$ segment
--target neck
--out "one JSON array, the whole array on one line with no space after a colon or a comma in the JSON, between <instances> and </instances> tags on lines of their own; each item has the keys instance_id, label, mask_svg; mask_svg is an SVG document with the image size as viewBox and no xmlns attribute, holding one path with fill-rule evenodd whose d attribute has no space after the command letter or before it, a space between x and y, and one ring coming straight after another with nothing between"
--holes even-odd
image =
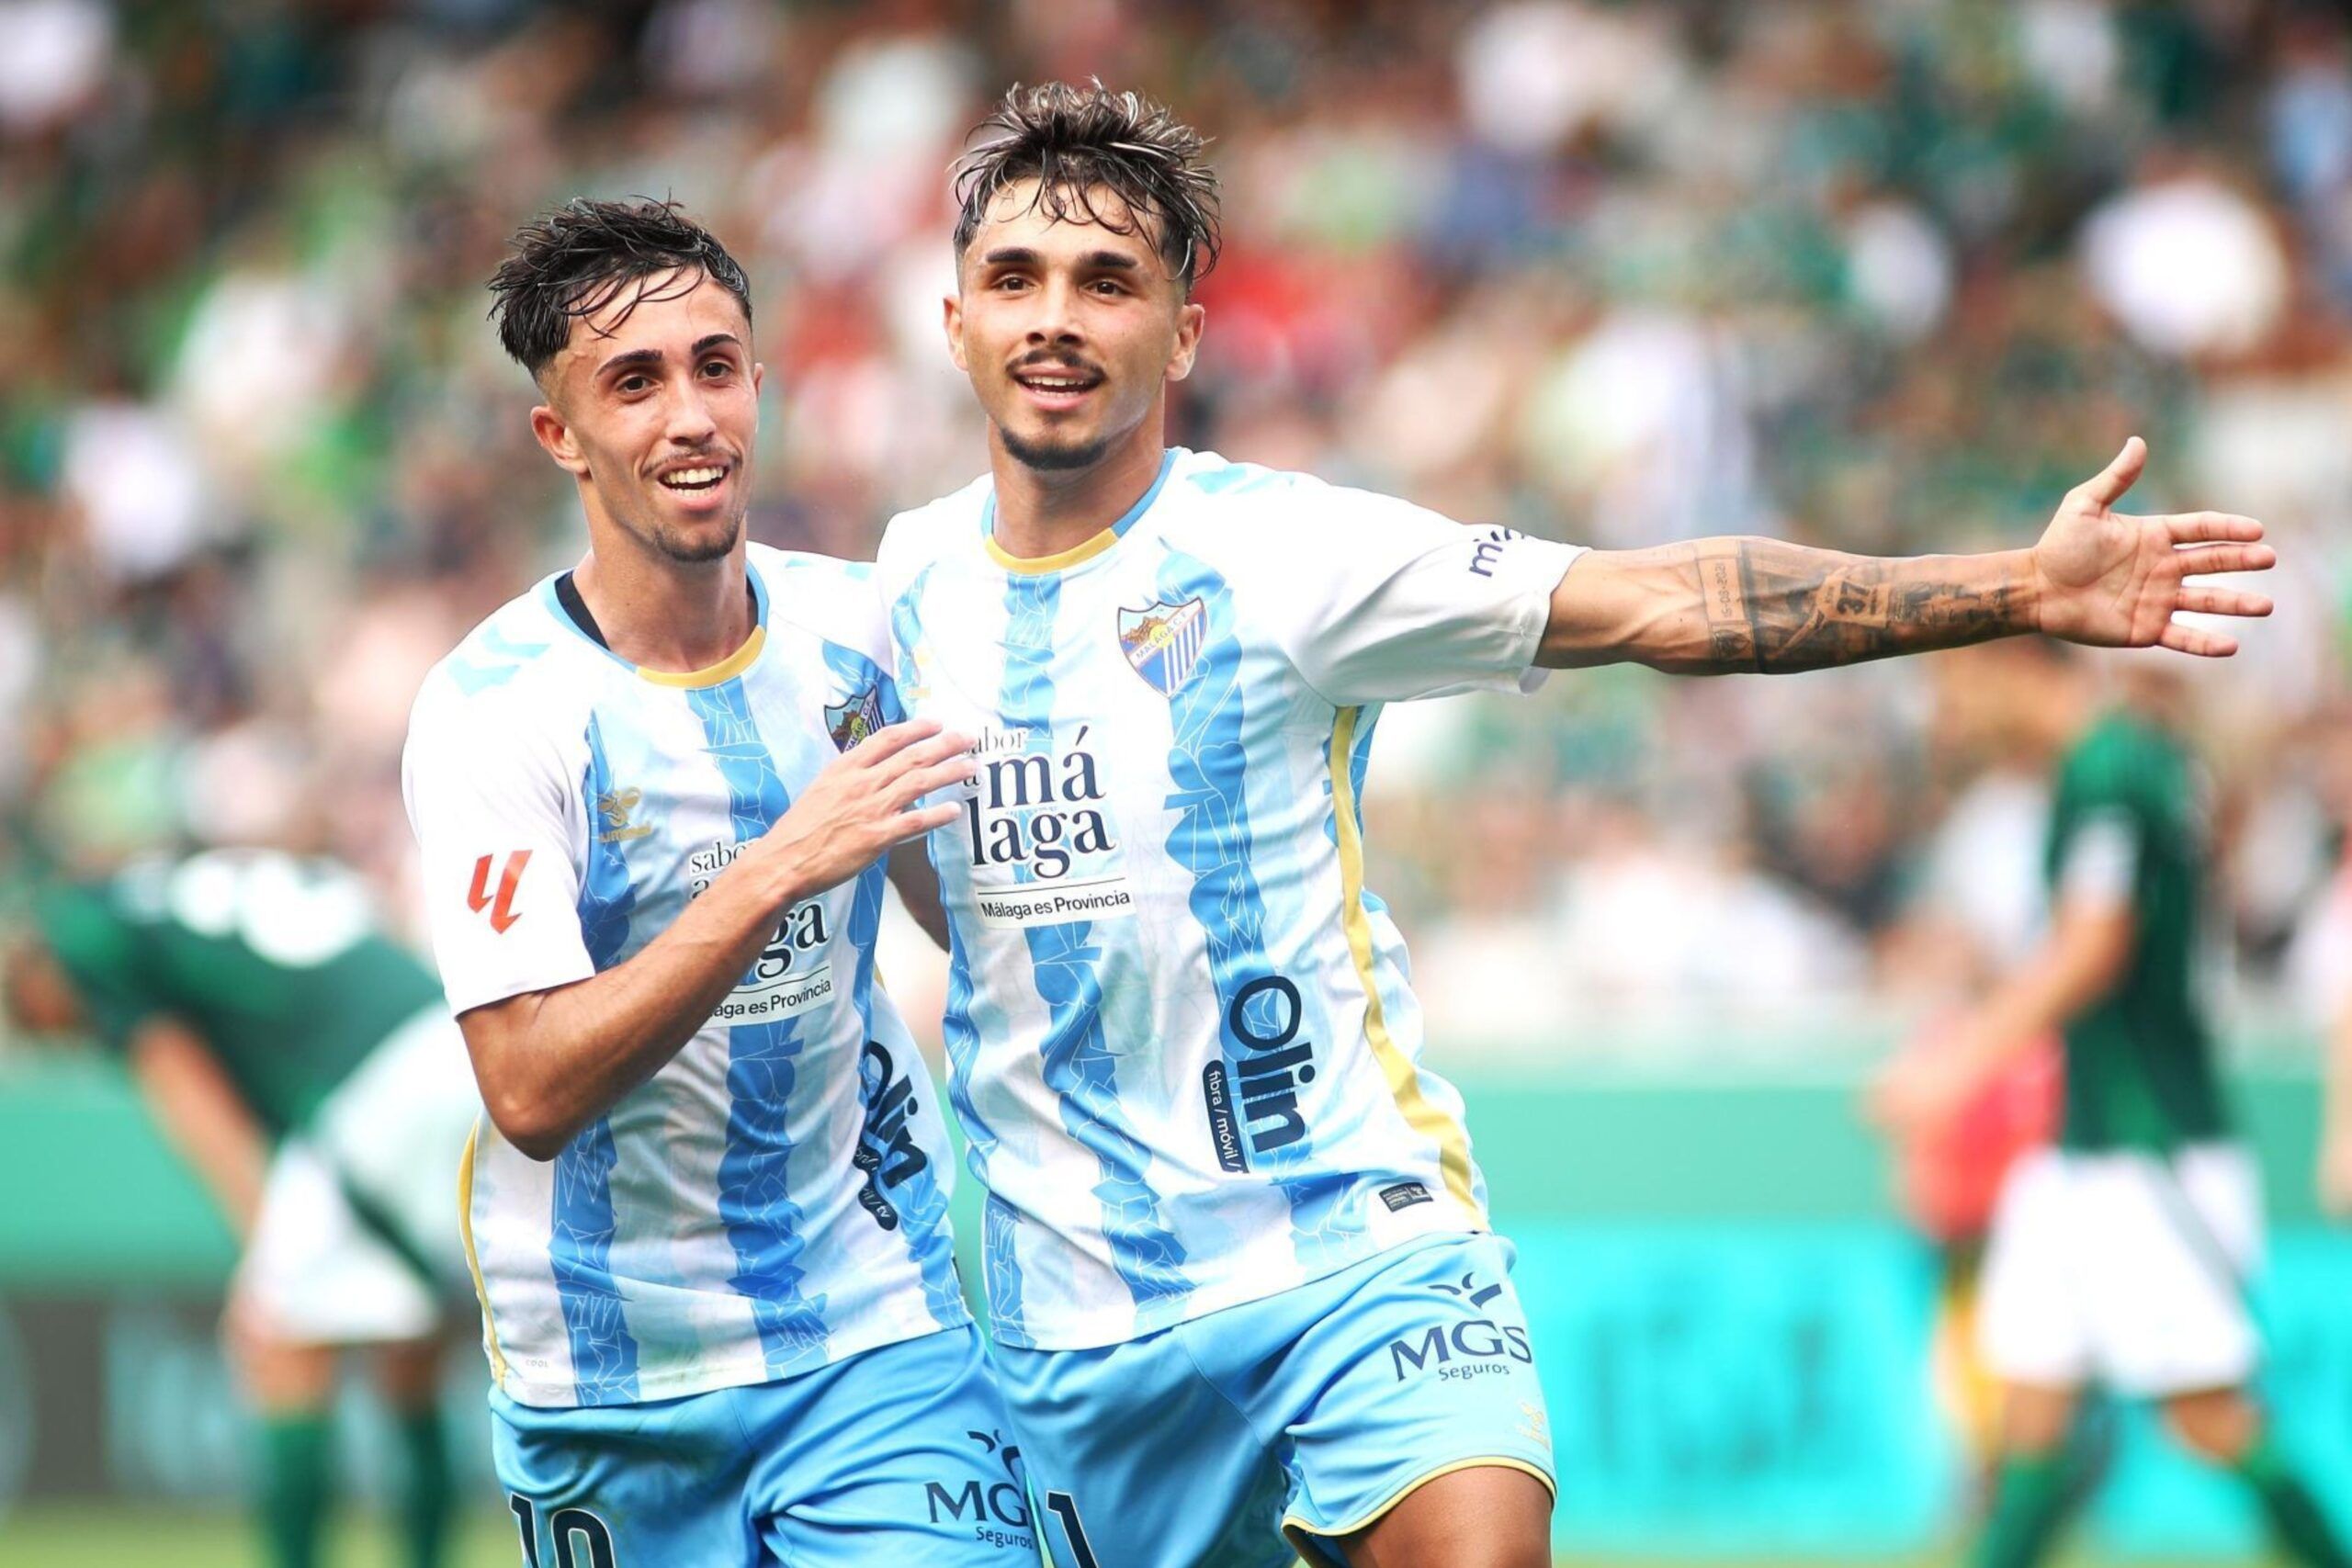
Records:
<instances>
[{"instance_id":1,"label":"neck","mask_svg":"<svg viewBox=\"0 0 2352 1568\"><path fill-rule=\"evenodd\" d=\"M574 571L574 583L614 653L635 666L680 674L718 664L739 650L751 636L757 621L749 589L745 549L741 540L727 556L707 562L682 562L648 551L616 527L592 528L592 548Z\"/></svg>"},{"instance_id":2,"label":"neck","mask_svg":"<svg viewBox=\"0 0 2352 1568\"><path fill-rule=\"evenodd\" d=\"M1000 433L991 426L989 442L995 492L994 536L1000 548L1019 558L1048 557L1076 547L1113 525L1142 498L1156 479L1165 451L1158 409L1092 466L1076 469L1041 470L1022 463L1006 450Z\"/></svg>"}]
</instances>

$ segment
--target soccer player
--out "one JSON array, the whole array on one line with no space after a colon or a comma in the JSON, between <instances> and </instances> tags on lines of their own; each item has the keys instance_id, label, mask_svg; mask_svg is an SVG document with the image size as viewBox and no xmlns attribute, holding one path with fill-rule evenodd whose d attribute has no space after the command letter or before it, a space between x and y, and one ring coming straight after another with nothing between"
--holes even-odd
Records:
<instances>
[{"instance_id":1,"label":"soccer player","mask_svg":"<svg viewBox=\"0 0 2352 1568\"><path fill-rule=\"evenodd\" d=\"M2142 467L2139 441L2067 500L2039 547L1990 556L1881 561L1740 538L1609 555L1452 522L1401 502L1163 446L1167 386L1190 371L1205 323L1191 286L1216 256L1215 189L1198 135L1136 95L1055 85L1009 93L960 171L947 344L989 419L989 475L889 525L876 567L907 710L975 736L973 776L930 841L954 932L946 1032L955 1102L987 1187L985 1266L1004 1385L1056 1561L1080 1568L1285 1562L1284 1536L1313 1561L1485 1568L1546 1563L1552 1461L1527 1332L1452 1088L1419 1064L1422 1027L1396 930L1364 883L1358 795L1383 702L1535 682L1546 668L1634 660L1684 672L1804 670L2030 631L2222 654L2227 637L2170 622L2178 606L2259 615L2255 595L2181 584L2184 574L2267 564L2254 522L2209 514L2130 520L2109 510Z\"/></svg>"},{"instance_id":2,"label":"soccer player","mask_svg":"<svg viewBox=\"0 0 2352 1568\"><path fill-rule=\"evenodd\" d=\"M2180 694L2156 671L2135 671L2124 701L2100 710L2085 671L2053 660L2041 701L2070 741L2060 762L2044 854L2052 918L2041 948L1955 1026L1942 1051L1899 1061L1875 1089L1876 1109L1892 1124L1916 1131L1939 1127L2039 1034L2064 1032L2064 1118L2057 1143L2020 1160L2004 1182L1988 1246L1979 1320L1984 1355L2001 1383L1998 1469L1991 1513L1974 1555L1983 1568L2024 1568L2044 1561L2082 1488L2071 1484L2064 1451L2085 1385L2157 1402L2179 1441L2247 1481L2281 1544L2301 1563L2338 1565L2351 1562L2272 1438L2248 1388L2261 1348L2244 1295L2262 1247L2257 1172L2232 1131L2213 1061L2211 1028L2197 979L2208 848L2199 772L2172 719Z\"/></svg>"},{"instance_id":3,"label":"soccer player","mask_svg":"<svg viewBox=\"0 0 2352 1568\"><path fill-rule=\"evenodd\" d=\"M364 885L334 863L254 850L140 862L108 881L53 886L38 895L30 932L10 951L6 992L12 1017L33 1032L86 1032L121 1055L165 1134L205 1181L243 1247L223 1325L234 1371L262 1421L258 1474L263 1533L278 1568L316 1563L333 1481L329 1413L339 1351L368 1351L403 1450L400 1515L409 1564L427 1568L445 1561L451 1476L437 1401L441 1332L465 1269L452 1213L457 1157L478 1110L460 1043L430 971L380 933Z\"/></svg>"},{"instance_id":4,"label":"soccer player","mask_svg":"<svg viewBox=\"0 0 2352 1568\"><path fill-rule=\"evenodd\" d=\"M914 802L967 770L959 738L899 723L866 569L746 543L759 382L745 276L716 239L665 203L575 201L523 228L492 283L500 339L540 389L531 427L577 487L590 545L582 560L496 611L432 672L415 704L404 769L436 954L491 1117L466 1160L466 1211L492 1374L493 1456L530 1564L1022 1564L1035 1555L1016 1456L956 1277L946 1217L950 1176L933 1087L873 971L887 852L956 814Z\"/></svg>"}]
</instances>

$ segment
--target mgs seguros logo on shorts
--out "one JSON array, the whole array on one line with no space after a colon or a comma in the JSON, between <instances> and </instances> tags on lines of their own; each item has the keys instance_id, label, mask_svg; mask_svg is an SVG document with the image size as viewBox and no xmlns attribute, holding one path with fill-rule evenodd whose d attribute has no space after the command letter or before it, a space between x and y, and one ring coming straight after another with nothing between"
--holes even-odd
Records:
<instances>
[{"instance_id":1,"label":"mgs seguros logo on shorts","mask_svg":"<svg viewBox=\"0 0 2352 1568\"><path fill-rule=\"evenodd\" d=\"M983 1465L983 1475L957 1485L933 1481L926 1483L925 1496L929 1522L933 1525L970 1525L977 1540L999 1546L1035 1551L1035 1546L1025 1489L1018 1468L1021 1449L1000 1433L970 1430L965 1434L1002 1468L1003 1479L995 1479L996 1465Z\"/></svg>"},{"instance_id":2,"label":"mgs seguros logo on shorts","mask_svg":"<svg viewBox=\"0 0 2352 1568\"><path fill-rule=\"evenodd\" d=\"M1457 1283L1440 1283L1430 1288L1461 1303L1471 1315L1438 1322L1423 1331L1391 1340L1387 1346L1396 1381L1432 1373L1442 1380L1464 1381L1476 1377L1510 1373L1515 1364L1532 1364L1532 1349L1527 1330L1522 1325L1499 1322L1484 1310L1506 1292L1501 1281L1481 1283L1474 1273L1465 1273Z\"/></svg>"}]
</instances>

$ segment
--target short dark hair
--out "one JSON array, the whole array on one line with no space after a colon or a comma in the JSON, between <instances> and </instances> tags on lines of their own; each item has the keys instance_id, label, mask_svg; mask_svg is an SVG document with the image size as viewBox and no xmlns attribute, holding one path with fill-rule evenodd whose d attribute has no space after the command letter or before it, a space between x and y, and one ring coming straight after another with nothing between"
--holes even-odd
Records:
<instances>
[{"instance_id":1,"label":"short dark hair","mask_svg":"<svg viewBox=\"0 0 2352 1568\"><path fill-rule=\"evenodd\" d=\"M522 226L510 240L511 254L488 281L494 300L490 311L505 351L537 378L569 342L572 321L600 312L634 282L674 271L685 276L668 292L641 295L630 304L678 296L707 277L734 296L749 321L752 310L744 270L709 231L684 216L674 201L639 197L616 201L575 198Z\"/></svg>"},{"instance_id":2,"label":"short dark hair","mask_svg":"<svg viewBox=\"0 0 2352 1568\"><path fill-rule=\"evenodd\" d=\"M1024 178L1039 181L1035 204L1056 221L1081 218L1121 233L1134 233L1148 221L1158 224L1157 246L1170 270L1189 288L1214 267L1221 246L1217 179L1201 158L1207 142L1198 131L1178 120L1168 107L1132 91L1113 92L1097 80L1083 88L1058 82L1012 88L972 134L980 140L954 166L954 190L960 209L953 241L960 260L998 194ZM1129 215L1114 222L1094 206L1091 192L1099 187L1117 195Z\"/></svg>"}]
</instances>

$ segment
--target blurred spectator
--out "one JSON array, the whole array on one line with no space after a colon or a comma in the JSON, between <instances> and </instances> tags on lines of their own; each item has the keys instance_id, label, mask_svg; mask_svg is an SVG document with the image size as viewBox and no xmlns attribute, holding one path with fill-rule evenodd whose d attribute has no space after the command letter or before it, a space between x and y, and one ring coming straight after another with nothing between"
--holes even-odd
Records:
<instances>
[{"instance_id":1,"label":"blurred spectator","mask_svg":"<svg viewBox=\"0 0 2352 1568\"><path fill-rule=\"evenodd\" d=\"M753 274L769 422L752 526L768 542L860 556L893 510L959 485L982 468L979 425L940 344L938 299L950 287L944 167L986 102L1012 80L1091 73L1164 95L1214 136L1227 186L1227 253L1203 288L1210 336L1173 413L1179 440L1402 493L1456 514L1615 547L1749 529L1879 553L2017 545L2133 430L2153 443L2147 504L2255 511L2286 547L2280 616L2209 681L2239 844L2244 978L2271 984L2330 869L2310 736L2343 699L2352 513L2352 47L2340 9L2272 0L2229 6L1792 0L1768 6L1521 0L1488 6L801 4L691 0L576 8L536 0L435 0L413 6L125 8L84 0L0 0L0 811L30 853L92 867L145 844L277 837L403 876L395 754L416 671L484 611L562 559L567 491L527 434L528 382L497 353L480 287L515 223L571 194L675 194L726 235ZM1634 671L1565 676L1508 713L1481 698L1387 720L1371 791L1373 875L1411 933L1440 1037L1600 1043L1637 1013L1926 1001L1915 907L1950 902L1996 962L2034 802L1997 750L1945 743L1936 660L1792 682L1668 682Z\"/></svg>"}]
</instances>

